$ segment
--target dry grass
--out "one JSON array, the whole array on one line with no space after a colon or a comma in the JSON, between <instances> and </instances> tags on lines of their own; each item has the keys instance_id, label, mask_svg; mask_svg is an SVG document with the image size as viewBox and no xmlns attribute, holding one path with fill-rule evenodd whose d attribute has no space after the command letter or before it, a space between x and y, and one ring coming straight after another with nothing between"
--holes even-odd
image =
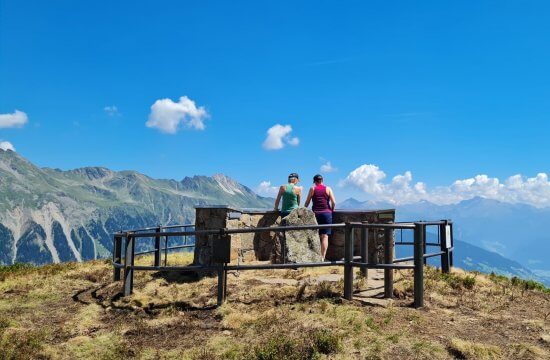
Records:
<instances>
[{"instance_id":1,"label":"dry grass","mask_svg":"<svg viewBox=\"0 0 550 360\"><path fill-rule=\"evenodd\" d=\"M341 268L243 272L230 274L228 300L222 307L215 307L216 279L142 272L136 274L134 295L124 299L120 295L121 284L111 282L112 273L107 261L95 261L87 263L55 265L39 268L25 267L3 268L0 277L0 360L37 358L52 359L124 359L128 358L151 359L448 359L456 358L473 359L546 359L550 352L550 296L545 290L524 282L456 271L446 276L430 268L426 270L426 307L421 310L412 309L412 275L405 271L396 274L395 294L399 297L390 308L372 307L342 300L342 283L337 281L315 281L320 275L341 274ZM189 254L170 255L169 264L185 264L193 260ZM153 258L147 256L137 259L140 264L150 264ZM364 279L359 278L356 287L365 287Z\"/></svg>"},{"instance_id":2,"label":"dry grass","mask_svg":"<svg viewBox=\"0 0 550 360\"><path fill-rule=\"evenodd\" d=\"M462 339L452 339L450 343L450 347L454 354L460 357L465 359L480 360L489 360L498 359L502 358L502 352L500 348L496 346L473 342L461 340Z\"/></svg>"}]
</instances>

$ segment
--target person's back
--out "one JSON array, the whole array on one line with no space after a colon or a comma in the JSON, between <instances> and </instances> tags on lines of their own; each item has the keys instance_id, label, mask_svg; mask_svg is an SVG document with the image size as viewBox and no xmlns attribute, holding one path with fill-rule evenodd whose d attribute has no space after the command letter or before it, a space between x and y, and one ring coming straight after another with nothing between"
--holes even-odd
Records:
<instances>
[{"instance_id":1,"label":"person's back","mask_svg":"<svg viewBox=\"0 0 550 360\"><path fill-rule=\"evenodd\" d=\"M312 201L312 210L315 214L318 225L332 224L332 213L335 207L335 199L331 188L324 185L322 176L318 174L314 176L314 184L310 189L305 203L305 207L309 206L310 201ZM321 254L323 258L325 258L328 245L328 237L332 232L332 228L321 228L319 232L321 244Z\"/></svg>"},{"instance_id":2,"label":"person's back","mask_svg":"<svg viewBox=\"0 0 550 360\"><path fill-rule=\"evenodd\" d=\"M291 183L286 185L282 196L282 206L281 211L284 213L289 213L293 210L299 206L298 199L298 195L296 194L295 189L294 190L295 185Z\"/></svg>"},{"instance_id":3,"label":"person's back","mask_svg":"<svg viewBox=\"0 0 550 360\"><path fill-rule=\"evenodd\" d=\"M281 186L275 202L275 210L279 212L279 204L281 199L283 200L282 205L281 212L281 216L284 217L288 215L291 211L299 207L301 194L301 187L297 186L299 181L299 177L297 173L291 173L288 178L288 184Z\"/></svg>"},{"instance_id":4,"label":"person's back","mask_svg":"<svg viewBox=\"0 0 550 360\"><path fill-rule=\"evenodd\" d=\"M312 198L312 211L315 213L332 212L329 202L330 197L327 191L327 187L323 184L315 184Z\"/></svg>"}]
</instances>

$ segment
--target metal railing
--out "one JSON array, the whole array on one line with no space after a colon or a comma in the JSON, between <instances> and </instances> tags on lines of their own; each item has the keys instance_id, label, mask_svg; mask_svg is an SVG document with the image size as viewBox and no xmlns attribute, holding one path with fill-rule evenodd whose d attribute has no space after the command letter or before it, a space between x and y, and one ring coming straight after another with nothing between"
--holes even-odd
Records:
<instances>
[{"instance_id":1,"label":"metal railing","mask_svg":"<svg viewBox=\"0 0 550 360\"><path fill-rule=\"evenodd\" d=\"M282 269L292 269L313 267L344 266L344 299L352 300L353 294L354 268L359 268L362 274L366 277L368 269L384 269L384 297L389 298L393 297L393 270L408 269L413 270L414 286L414 308L421 308L424 303L424 266L428 258L440 256L441 260L441 270L448 274L453 264L453 223L448 220L381 224L354 222L324 225L279 226L236 229L225 228L205 230L188 230L195 225L181 225L165 227L156 227L116 233L114 237L113 262L115 282L121 280L121 270L124 269L124 296L132 295L133 287L134 270L157 271L218 272L217 304L221 305L227 298L227 271ZM271 232L285 233L288 231L344 228L345 233L344 256L343 260L305 263L230 264L231 240L230 235L235 234ZM195 264L183 266L167 266L166 259L169 250L194 247L196 245L187 243L187 236L207 235L215 237L212 242L212 256L213 264L207 265ZM368 244L370 231L378 232L383 230L384 240L384 262L379 264L377 256L369 259ZM409 257L393 259L394 245L413 245L413 256ZM151 238L155 240L155 246L153 250L135 253L136 239ZM154 266L134 265L135 255L154 253ZM394 233L396 231L413 231L414 242L394 242ZM428 227L437 227L438 242L427 243L426 236ZM169 247L168 242L169 237L185 237L184 245ZM360 242L359 255L355 257L355 229L360 229ZM439 251L427 254L427 247L438 247ZM165 264L161 266L161 254L163 250L165 254ZM165 237L165 246L161 247L161 237ZM178 228L184 231L171 231ZM402 264L411 261L413 264Z\"/></svg>"}]
</instances>

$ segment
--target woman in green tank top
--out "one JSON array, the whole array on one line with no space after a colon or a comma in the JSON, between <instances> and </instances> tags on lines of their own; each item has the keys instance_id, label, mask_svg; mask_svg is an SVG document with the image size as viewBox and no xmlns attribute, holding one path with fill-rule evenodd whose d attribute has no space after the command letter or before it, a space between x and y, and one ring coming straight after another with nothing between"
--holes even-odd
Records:
<instances>
[{"instance_id":1,"label":"woman in green tank top","mask_svg":"<svg viewBox=\"0 0 550 360\"><path fill-rule=\"evenodd\" d=\"M301 187L298 187L299 177L297 173L291 173L288 178L288 184L281 186L275 202L275 210L279 212L279 204L282 197L282 207L280 211L282 218L286 216L294 209L299 207L301 194Z\"/></svg>"}]
</instances>

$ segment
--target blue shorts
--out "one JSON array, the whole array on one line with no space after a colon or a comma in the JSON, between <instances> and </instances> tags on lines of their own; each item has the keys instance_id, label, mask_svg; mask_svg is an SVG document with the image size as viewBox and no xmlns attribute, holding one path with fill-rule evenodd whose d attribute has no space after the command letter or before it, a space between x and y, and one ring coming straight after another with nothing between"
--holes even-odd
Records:
<instances>
[{"instance_id":1,"label":"blue shorts","mask_svg":"<svg viewBox=\"0 0 550 360\"><path fill-rule=\"evenodd\" d=\"M326 224L332 224L332 212L324 212L320 213L315 213L316 218L317 222L319 225ZM322 234L331 235L333 229L329 228L324 228L326 229L319 229L319 234L322 235Z\"/></svg>"}]
</instances>

